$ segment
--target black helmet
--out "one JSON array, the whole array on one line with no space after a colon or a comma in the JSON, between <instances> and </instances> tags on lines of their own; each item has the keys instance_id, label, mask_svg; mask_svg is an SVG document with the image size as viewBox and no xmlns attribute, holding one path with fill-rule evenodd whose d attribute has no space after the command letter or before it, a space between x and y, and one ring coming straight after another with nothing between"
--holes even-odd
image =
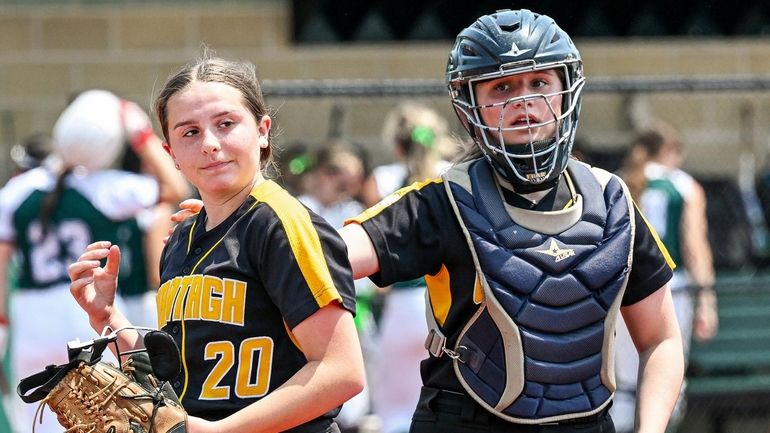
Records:
<instances>
[{"instance_id":1,"label":"black helmet","mask_svg":"<svg viewBox=\"0 0 770 433\"><path fill-rule=\"evenodd\" d=\"M523 10L504 10L480 17L475 23L460 32L450 53L446 75L447 83L455 110L463 125L498 172L516 186L530 187L534 185L554 182L565 168L573 145L580 110L582 90L585 82L580 54L569 36L550 17ZM560 93L527 95L496 104L504 108L511 102L523 102L539 99L546 100L560 94L562 101L560 115L547 103L555 118L543 123L514 127L500 125L486 125L482 120L480 109L491 107L478 105L474 86L480 82L517 74L555 68L563 82L563 89ZM503 132L528 129L531 137L534 129L551 123L556 123L554 136L546 140L535 141L531 138L527 143L504 143Z\"/></svg>"}]
</instances>

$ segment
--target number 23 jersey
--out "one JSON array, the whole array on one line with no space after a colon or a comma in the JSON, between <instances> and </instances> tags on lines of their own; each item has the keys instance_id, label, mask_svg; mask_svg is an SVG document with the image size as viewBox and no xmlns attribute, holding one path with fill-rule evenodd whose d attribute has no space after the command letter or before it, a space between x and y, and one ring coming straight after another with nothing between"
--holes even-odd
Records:
<instances>
[{"instance_id":1,"label":"number 23 jersey","mask_svg":"<svg viewBox=\"0 0 770 433\"><path fill-rule=\"evenodd\" d=\"M170 333L180 347L183 360L182 372L172 383L186 410L192 415L210 419L220 419L252 403L277 388L308 362L290 330L328 303L337 302L352 313L356 309L352 275L344 243L335 230L321 218L308 210L273 181L268 180L257 185L242 205L222 223L207 232L204 228L206 219L205 209L194 218L189 218L177 227L164 252L161 264L161 285L157 297L159 327Z\"/></svg>"}]
</instances>

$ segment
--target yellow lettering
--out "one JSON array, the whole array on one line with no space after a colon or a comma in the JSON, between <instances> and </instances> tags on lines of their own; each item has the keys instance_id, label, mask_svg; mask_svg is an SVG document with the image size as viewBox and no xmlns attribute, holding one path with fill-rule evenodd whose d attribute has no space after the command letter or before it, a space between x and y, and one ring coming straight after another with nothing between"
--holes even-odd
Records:
<instances>
[{"instance_id":1,"label":"yellow lettering","mask_svg":"<svg viewBox=\"0 0 770 433\"><path fill-rule=\"evenodd\" d=\"M185 311L184 315L185 319L196 319L200 318L200 305L201 291L203 276L201 275L194 275L190 284L185 305Z\"/></svg>"},{"instance_id":2,"label":"yellow lettering","mask_svg":"<svg viewBox=\"0 0 770 433\"><path fill-rule=\"evenodd\" d=\"M173 301L181 281L181 277L177 277L162 284L156 297L156 300L158 312L158 318L159 326L161 326L170 320L173 306Z\"/></svg>"},{"instance_id":3,"label":"yellow lettering","mask_svg":"<svg viewBox=\"0 0 770 433\"><path fill-rule=\"evenodd\" d=\"M216 277L210 276L204 276L203 279L201 293L201 316L202 320L217 321L221 320L221 296L223 288L222 287L222 280Z\"/></svg>"},{"instance_id":4,"label":"yellow lettering","mask_svg":"<svg viewBox=\"0 0 770 433\"><path fill-rule=\"evenodd\" d=\"M246 289L247 283L239 280L223 279L213 276L197 274L176 277L163 283L159 288L156 297L159 328L171 320L197 319L227 323L243 326L245 319Z\"/></svg>"},{"instance_id":5,"label":"yellow lettering","mask_svg":"<svg viewBox=\"0 0 770 433\"><path fill-rule=\"evenodd\" d=\"M222 296L222 321L226 323L231 323L240 325L244 325L245 307L245 294L246 282L228 279L224 279L224 290Z\"/></svg>"},{"instance_id":6,"label":"yellow lettering","mask_svg":"<svg viewBox=\"0 0 770 433\"><path fill-rule=\"evenodd\" d=\"M183 308L183 304L186 300L186 296L192 282L193 278L192 276L184 276L181 280L178 288L176 292L173 309L172 320L182 320Z\"/></svg>"}]
</instances>

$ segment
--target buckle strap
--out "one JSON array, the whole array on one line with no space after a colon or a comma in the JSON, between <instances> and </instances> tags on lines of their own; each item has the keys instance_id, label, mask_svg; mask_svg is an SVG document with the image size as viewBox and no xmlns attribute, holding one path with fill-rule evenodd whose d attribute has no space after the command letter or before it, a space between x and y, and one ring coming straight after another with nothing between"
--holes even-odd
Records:
<instances>
[{"instance_id":1,"label":"buckle strap","mask_svg":"<svg viewBox=\"0 0 770 433\"><path fill-rule=\"evenodd\" d=\"M436 328L430 329L425 341L424 346L432 356L437 357L441 357L446 349L446 342L447 338L441 331Z\"/></svg>"}]
</instances>

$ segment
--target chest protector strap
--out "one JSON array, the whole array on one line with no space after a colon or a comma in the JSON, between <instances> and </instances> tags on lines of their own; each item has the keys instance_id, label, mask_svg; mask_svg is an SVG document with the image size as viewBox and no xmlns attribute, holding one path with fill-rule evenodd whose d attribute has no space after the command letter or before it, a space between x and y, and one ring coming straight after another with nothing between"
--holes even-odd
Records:
<instances>
[{"instance_id":1,"label":"chest protector strap","mask_svg":"<svg viewBox=\"0 0 770 433\"><path fill-rule=\"evenodd\" d=\"M426 345L433 356L448 355L452 360L457 377L467 392L485 408L501 418L522 424L551 422L592 415L607 406L615 389L612 350L615 323L631 264L634 227L630 197L622 181L607 172L573 161L569 163L566 175L575 187L575 202L565 209L551 212L539 212L519 209L506 205L486 160L477 160L456 166L444 175L445 186L471 251L484 296L476 312L459 334L456 341L447 340L429 309L427 315L430 332Z\"/></svg>"}]
</instances>

